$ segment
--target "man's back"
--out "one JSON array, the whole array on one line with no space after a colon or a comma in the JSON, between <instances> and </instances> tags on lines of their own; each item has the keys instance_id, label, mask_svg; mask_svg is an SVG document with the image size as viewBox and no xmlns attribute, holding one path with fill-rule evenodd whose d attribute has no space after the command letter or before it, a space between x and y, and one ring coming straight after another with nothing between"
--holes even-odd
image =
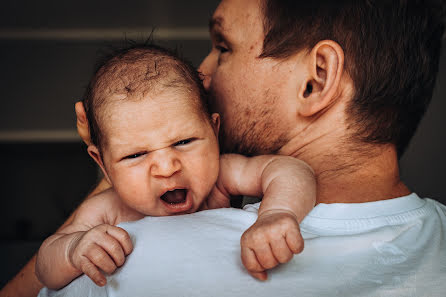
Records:
<instances>
[{"instance_id":1,"label":"man's back","mask_svg":"<svg viewBox=\"0 0 446 297\"><path fill-rule=\"evenodd\" d=\"M446 207L428 199L420 199L413 194L402 198L360 204L319 204L301 224L302 233L306 244L304 252L294 257L292 261L269 272L269 280L265 282L256 281L245 271L241 263L239 241L242 234L256 219L256 205L246 207L245 210L229 209L220 209L173 217L149 217L137 222L121 224L132 236L135 248L123 267L109 278L106 288L98 288L85 276L76 280L64 289L50 296L272 296L443 296L446 289ZM46 296L47 291L43 290L40 295Z\"/></svg>"}]
</instances>

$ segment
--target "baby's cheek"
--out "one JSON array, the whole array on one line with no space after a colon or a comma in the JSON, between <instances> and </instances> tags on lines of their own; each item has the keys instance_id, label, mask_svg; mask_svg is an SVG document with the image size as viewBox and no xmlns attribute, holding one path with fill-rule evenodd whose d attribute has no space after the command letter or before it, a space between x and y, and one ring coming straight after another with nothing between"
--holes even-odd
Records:
<instances>
[{"instance_id":1,"label":"baby's cheek","mask_svg":"<svg viewBox=\"0 0 446 297\"><path fill-rule=\"evenodd\" d=\"M157 216L164 215L153 201L147 199L145 200L140 200L130 199L123 202L128 206L128 207L132 209L145 216Z\"/></svg>"},{"instance_id":2,"label":"baby's cheek","mask_svg":"<svg viewBox=\"0 0 446 297\"><path fill-rule=\"evenodd\" d=\"M156 204L149 192L143 189L143 183L131 183L129 182L116 185L115 190L119 196L122 202L130 208L136 211L145 215L155 215L156 209Z\"/></svg>"},{"instance_id":3,"label":"baby's cheek","mask_svg":"<svg viewBox=\"0 0 446 297\"><path fill-rule=\"evenodd\" d=\"M199 188L200 198L201 202L207 198L212 190L217 180L218 176L218 167L211 166L207 168L205 169L207 170L203 170L203 173L198 181L197 187ZM210 164L208 163L208 165L212 165Z\"/></svg>"}]
</instances>

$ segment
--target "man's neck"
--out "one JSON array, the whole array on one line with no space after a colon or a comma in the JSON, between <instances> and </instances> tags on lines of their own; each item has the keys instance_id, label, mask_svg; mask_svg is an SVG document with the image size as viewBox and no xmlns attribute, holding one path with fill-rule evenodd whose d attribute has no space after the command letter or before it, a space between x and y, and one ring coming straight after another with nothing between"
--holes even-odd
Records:
<instances>
[{"instance_id":1,"label":"man's neck","mask_svg":"<svg viewBox=\"0 0 446 297\"><path fill-rule=\"evenodd\" d=\"M372 155L367 157L357 154L352 154L347 157L327 155L314 165L318 183L318 196L317 203L359 203L376 201L396 198L410 194L410 190L406 186L400 179L399 174L398 162L395 151L392 147L381 148L378 152L371 153ZM332 161L337 159L337 163Z\"/></svg>"},{"instance_id":2,"label":"man's neck","mask_svg":"<svg viewBox=\"0 0 446 297\"><path fill-rule=\"evenodd\" d=\"M318 188L318 194L317 203L359 203L390 199L407 195L411 192L400 179L397 154L393 145L341 144L340 137L345 135L344 131L332 131L327 135L320 135L314 138L299 149L294 151L284 150L279 153L293 156L307 162L314 170L317 178ZM330 142L330 139L338 139Z\"/></svg>"},{"instance_id":3,"label":"man's neck","mask_svg":"<svg viewBox=\"0 0 446 297\"><path fill-rule=\"evenodd\" d=\"M400 179L398 161L395 146L390 144L386 145L359 143L353 135L354 127L350 124L345 112L352 93L339 94L339 96L330 107L311 118L299 117L294 130L290 131L288 143L279 150L279 154L292 156L307 162L315 172L318 184L318 194L317 203L359 203L390 199L411 194L409 190Z\"/></svg>"}]
</instances>

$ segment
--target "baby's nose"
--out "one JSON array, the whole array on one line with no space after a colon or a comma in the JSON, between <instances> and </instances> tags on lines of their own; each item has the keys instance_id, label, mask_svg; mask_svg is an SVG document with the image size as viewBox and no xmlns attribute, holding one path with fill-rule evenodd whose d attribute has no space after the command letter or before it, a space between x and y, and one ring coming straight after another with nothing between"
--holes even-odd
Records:
<instances>
[{"instance_id":1,"label":"baby's nose","mask_svg":"<svg viewBox=\"0 0 446 297\"><path fill-rule=\"evenodd\" d=\"M150 167L150 172L152 176L157 177L169 177L173 175L181 170L181 163L179 159L174 155L170 153L164 153L162 154L158 154L153 157L153 161Z\"/></svg>"}]
</instances>

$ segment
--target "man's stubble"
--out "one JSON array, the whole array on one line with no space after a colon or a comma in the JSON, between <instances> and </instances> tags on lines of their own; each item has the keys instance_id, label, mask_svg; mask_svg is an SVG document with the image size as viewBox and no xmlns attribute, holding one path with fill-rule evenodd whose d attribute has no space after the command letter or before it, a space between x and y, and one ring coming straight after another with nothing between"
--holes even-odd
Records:
<instances>
[{"instance_id":1,"label":"man's stubble","mask_svg":"<svg viewBox=\"0 0 446 297\"><path fill-rule=\"evenodd\" d=\"M210 106L212 110L220 113L221 117L221 124L219 136L220 147L221 153L236 153L251 156L265 154L276 154L288 141L287 133L276 105L281 101L268 90L263 93L264 100L258 100L259 103L250 105L237 103L229 109L231 112L226 113L223 108L218 108L218 104L212 104L218 102L215 93L211 88Z\"/></svg>"}]
</instances>

